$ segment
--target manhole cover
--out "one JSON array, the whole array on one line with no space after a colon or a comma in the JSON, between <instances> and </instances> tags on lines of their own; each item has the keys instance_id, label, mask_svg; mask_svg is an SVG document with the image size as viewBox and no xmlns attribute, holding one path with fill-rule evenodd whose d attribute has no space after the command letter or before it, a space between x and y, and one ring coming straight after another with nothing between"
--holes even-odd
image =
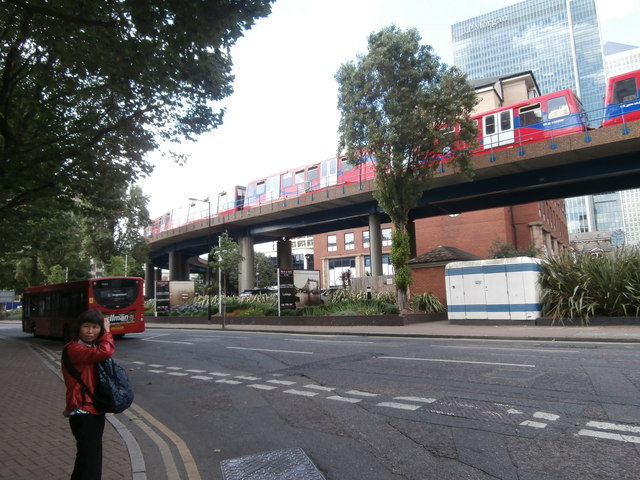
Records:
<instances>
[{"instance_id":1,"label":"manhole cover","mask_svg":"<svg viewBox=\"0 0 640 480\"><path fill-rule=\"evenodd\" d=\"M291 448L280 450L260 453L222 461L221 466L224 480L325 480L325 478L318 470L301 448Z\"/></svg>"}]
</instances>

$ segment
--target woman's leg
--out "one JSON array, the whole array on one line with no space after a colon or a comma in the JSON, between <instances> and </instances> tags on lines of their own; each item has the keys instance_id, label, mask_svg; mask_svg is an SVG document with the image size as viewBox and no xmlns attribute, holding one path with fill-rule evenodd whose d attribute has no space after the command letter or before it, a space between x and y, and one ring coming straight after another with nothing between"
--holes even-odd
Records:
<instances>
[{"instance_id":1,"label":"woman's leg","mask_svg":"<svg viewBox=\"0 0 640 480\"><path fill-rule=\"evenodd\" d=\"M104 430L105 420L105 415L79 414L69 416L69 421L72 432L76 440L76 446L77 450L73 473L70 480L100 480L102 471L102 438Z\"/></svg>"}]
</instances>

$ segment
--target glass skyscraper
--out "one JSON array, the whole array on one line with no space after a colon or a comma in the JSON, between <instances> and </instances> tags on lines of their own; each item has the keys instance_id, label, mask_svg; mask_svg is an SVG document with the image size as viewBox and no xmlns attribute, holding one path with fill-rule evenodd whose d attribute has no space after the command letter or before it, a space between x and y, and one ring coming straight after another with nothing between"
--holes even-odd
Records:
<instances>
[{"instance_id":1,"label":"glass skyscraper","mask_svg":"<svg viewBox=\"0 0 640 480\"><path fill-rule=\"evenodd\" d=\"M516 4L452 25L453 62L473 80L528 71L532 71L543 95L571 87L580 97L592 123L599 124L602 113L602 101L604 93L604 65L595 0L525 0Z\"/></svg>"}]
</instances>

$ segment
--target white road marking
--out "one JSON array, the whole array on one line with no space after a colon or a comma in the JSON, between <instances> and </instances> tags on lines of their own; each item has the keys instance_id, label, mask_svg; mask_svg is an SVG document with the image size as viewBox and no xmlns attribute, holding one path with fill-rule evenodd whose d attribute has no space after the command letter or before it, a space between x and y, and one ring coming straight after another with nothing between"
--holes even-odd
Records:
<instances>
[{"instance_id":1,"label":"white road marking","mask_svg":"<svg viewBox=\"0 0 640 480\"><path fill-rule=\"evenodd\" d=\"M581 429L578 433L578 435L611 440L620 441L628 443L640 443L640 437L637 436L625 435L615 433L594 431L593 430Z\"/></svg>"},{"instance_id":2,"label":"white road marking","mask_svg":"<svg viewBox=\"0 0 640 480\"><path fill-rule=\"evenodd\" d=\"M521 426L527 426L535 428L543 428L547 427L547 424L546 423L536 422L528 420L527 420L520 423Z\"/></svg>"},{"instance_id":3,"label":"white road marking","mask_svg":"<svg viewBox=\"0 0 640 480\"><path fill-rule=\"evenodd\" d=\"M159 334L161 335L157 335L150 337L140 339L143 341L146 341L158 343L164 343L179 344L192 345L192 342L176 341L157 340L157 337L169 335L167 334Z\"/></svg>"},{"instance_id":4,"label":"white road marking","mask_svg":"<svg viewBox=\"0 0 640 480\"><path fill-rule=\"evenodd\" d=\"M173 371L175 372L167 372L168 375L179 376L186 376L189 374L182 372L177 372Z\"/></svg>"},{"instance_id":5,"label":"white road marking","mask_svg":"<svg viewBox=\"0 0 640 480\"><path fill-rule=\"evenodd\" d=\"M221 380L216 380L217 383L222 383L234 385L238 385L242 383L243 382L233 380L225 379L219 379Z\"/></svg>"},{"instance_id":6,"label":"white road marking","mask_svg":"<svg viewBox=\"0 0 640 480\"><path fill-rule=\"evenodd\" d=\"M515 415L521 414L525 413L521 411L514 408L511 408L507 410L508 415L509 414L513 414Z\"/></svg>"},{"instance_id":7,"label":"white road marking","mask_svg":"<svg viewBox=\"0 0 640 480\"><path fill-rule=\"evenodd\" d=\"M327 399L350 403L357 403L361 401L363 399L355 398L350 398L336 395L334 396L327 397Z\"/></svg>"},{"instance_id":8,"label":"white road marking","mask_svg":"<svg viewBox=\"0 0 640 480\"><path fill-rule=\"evenodd\" d=\"M259 377L249 376L235 376L235 378L242 380L248 380L253 381L260 380L260 378Z\"/></svg>"},{"instance_id":9,"label":"white road marking","mask_svg":"<svg viewBox=\"0 0 640 480\"><path fill-rule=\"evenodd\" d=\"M316 343L349 344L372 344L376 342L365 341L361 341L339 340L325 340L303 339L284 339L287 341L297 342Z\"/></svg>"},{"instance_id":10,"label":"white road marking","mask_svg":"<svg viewBox=\"0 0 640 480\"><path fill-rule=\"evenodd\" d=\"M538 418L547 420L552 421L556 421L559 417L559 415L552 414L543 412L535 412L533 415L534 418Z\"/></svg>"},{"instance_id":11,"label":"white road marking","mask_svg":"<svg viewBox=\"0 0 640 480\"><path fill-rule=\"evenodd\" d=\"M361 396L368 397L375 397L380 395L378 394L355 390L350 390L346 392L346 394L351 395Z\"/></svg>"},{"instance_id":12,"label":"white road marking","mask_svg":"<svg viewBox=\"0 0 640 480\"><path fill-rule=\"evenodd\" d=\"M164 368L164 365L156 364L150 364L147 366L154 368Z\"/></svg>"},{"instance_id":13,"label":"white road marking","mask_svg":"<svg viewBox=\"0 0 640 480\"><path fill-rule=\"evenodd\" d=\"M446 348L455 349L471 349L490 350L509 351L522 352L526 351L535 352L542 352L547 353L551 352L572 353L579 353L579 350L573 349L544 349L522 348L496 347L474 346L458 346L436 345L432 345L432 347Z\"/></svg>"},{"instance_id":14,"label":"white road marking","mask_svg":"<svg viewBox=\"0 0 640 480\"><path fill-rule=\"evenodd\" d=\"M271 379L273 380L269 380L266 382L270 383L287 386L295 385L297 383L292 381L279 380L275 380Z\"/></svg>"},{"instance_id":15,"label":"white road marking","mask_svg":"<svg viewBox=\"0 0 640 480\"><path fill-rule=\"evenodd\" d=\"M191 378L199 380L213 380L213 378L212 377L204 376L191 376Z\"/></svg>"},{"instance_id":16,"label":"white road marking","mask_svg":"<svg viewBox=\"0 0 640 480\"><path fill-rule=\"evenodd\" d=\"M529 364L518 364L508 363L492 362L472 361L456 360L440 359L426 358L406 357L384 356L375 357L375 358L382 359L400 360L432 362L449 363L475 364L480 365L510 366L516 367L535 368L535 365Z\"/></svg>"},{"instance_id":17,"label":"white road marking","mask_svg":"<svg viewBox=\"0 0 640 480\"><path fill-rule=\"evenodd\" d=\"M271 349L254 348L238 347L232 347L228 346L225 348L230 349L238 350L257 351L271 352L282 353L286 353L303 354L312 355L313 353L314 352L300 351L281 350Z\"/></svg>"},{"instance_id":18,"label":"white road marking","mask_svg":"<svg viewBox=\"0 0 640 480\"><path fill-rule=\"evenodd\" d=\"M330 392L335 390L335 387L329 387L311 384L308 384L304 386L304 388L313 389L323 391Z\"/></svg>"},{"instance_id":19,"label":"white road marking","mask_svg":"<svg viewBox=\"0 0 640 480\"><path fill-rule=\"evenodd\" d=\"M207 371L205 370L193 369L184 370L187 372L192 373L203 373Z\"/></svg>"},{"instance_id":20,"label":"white road marking","mask_svg":"<svg viewBox=\"0 0 640 480\"><path fill-rule=\"evenodd\" d=\"M288 389L290 390L285 390L284 393L292 394L297 395L311 397L318 395L318 393L316 392L312 392L299 390L293 389Z\"/></svg>"},{"instance_id":21,"label":"white road marking","mask_svg":"<svg viewBox=\"0 0 640 480\"><path fill-rule=\"evenodd\" d=\"M277 387L269 385L259 384L250 384L246 386L248 387L264 390L272 390L277 389Z\"/></svg>"},{"instance_id":22,"label":"white road marking","mask_svg":"<svg viewBox=\"0 0 640 480\"><path fill-rule=\"evenodd\" d=\"M160 374L161 373L165 373L165 370L158 370L152 369L154 370L147 370L151 373L156 373Z\"/></svg>"},{"instance_id":23,"label":"white road marking","mask_svg":"<svg viewBox=\"0 0 640 480\"><path fill-rule=\"evenodd\" d=\"M409 410L413 411L418 409L421 408L421 405L411 404L407 404L396 402L382 402L377 404L377 406L393 408L398 409Z\"/></svg>"},{"instance_id":24,"label":"white road marking","mask_svg":"<svg viewBox=\"0 0 640 480\"><path fill-rule=\"evenodd\" d=\"M145 365L145 362L139 361L135 361L130 363L141 365Z\"/></svg>"},{"instance_id":25,"label":"white road marking","mask_svg":"<svg viewBox=\"0 0 640 480\"><path fill-rule=\"evenodd\" d=\"M625 425L621 424L616 424L605 422L591 421L586 424L587 427L597 428L605 430L616 430L625 432L640 433L640 426Z\"/></svg>"},{"instance_id":26,"label":"white road marking","mask_svg":"<svg viewBox=\"0 0 640 480\"><path fill-rule=\"evenodd\" d=\"M436 399L434 398L415 397L409 396L400 396L398 397L394 397L394 400L408 401L426 403L432 403L436 401Z\"/></svg>"},{"instance_id":27,"label":"white road marking","mask_svg":"<svg viewBox=\"0 0 640 480\"><path fill-rule=\"evenodd\" d=\"M169 370L182 370L182 367L172 366L168 366L170 367L165 367Z\"/></svg>"}]
</instances>

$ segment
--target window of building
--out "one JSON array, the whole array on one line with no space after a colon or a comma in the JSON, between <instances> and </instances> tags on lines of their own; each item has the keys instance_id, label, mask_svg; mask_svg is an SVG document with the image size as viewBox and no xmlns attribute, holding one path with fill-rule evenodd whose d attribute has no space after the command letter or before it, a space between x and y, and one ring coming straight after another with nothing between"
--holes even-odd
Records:
<instances>
[{"instance_id":1,"label":"window of building","mask_svg":"<svg viewBox=\"0 0 640 480\"><path fill-rule=\"evenodd\" d=\"M530 105L519 109L520 121L520 126L523 127L533 125L542 122L542 113L541 106L538 102L537 104Z\"/></svg>"},{"instance_id":2,"label":"window of building","mask_svg":"<svg viewBox=\"0 0 640 480\"><path fill-rule=\"evenodd\" d=\"M362 240L363 248L367 249L370 248L370 233L368 230L362 232Z\"/></svg>"},{"instance_id":3,"label":"window of building","mask_svg":"<svg viewBox=\"0 0 640 480\"><path fill-rule=\"evenodd\" d=\"M389 254L382 254L382 275L393 275L394 271L393 267L390 262L390 258ZM364 256L365 275L371 275L372 270L371 269L371 255Z\"/></svg>"},{"instance_id":4,"label":"window of building","mask_svg":"<svg viewBox=\"0 0 640 480\"><path fill-rule=\"evenodd\" d=\"M345 245L345 250L351 250L355 249L355 237L354 233L350 232L352 233L345 233L344 239Z\"/></svg>"},{"instance_id":5,"label":"window of building","mask_svg":"<svg viewBox=\"0 0 640 480\"><path fill-rule=\"evenodd\" d=\"M382 246L391 246L392 242L392 229L390 228L384 228L386 229L382 229L381 234L382 232Z\"/></svg>"},{"instance_id":6,"label":"window of building","mask_svg":"<svg viewBox=\"0 0 640 480\"><path fill-rule=\"evenodd\" d=\"M329 286L342 286L341 276L343 272L350 270L352 277L356 276L356 269L355 271L356 264L355 257L347 257L345 258L329 259L328 263L329 269Z\"/></svg>"},{"instance_id":7,"label":"window of building","mask_svg":"<svg viewBox=\"0 0 640 480\"><path fill-rule=\"evenodd\" d=\"M298 270L304 270L305 268L305 261L304 254L294 254L293 257L293 269Z\"/></svg>"},{"instance_id":8,"label":"window of building","mask_svg":"<svg viewBox=\"0 0 640 480\"><path fill-rule=\"evenodd\" d=\"M331 252L337 251L337 239L336 235L328 235L327 238L327 249L330 253Z\"/></svg>"}]
</instances>

